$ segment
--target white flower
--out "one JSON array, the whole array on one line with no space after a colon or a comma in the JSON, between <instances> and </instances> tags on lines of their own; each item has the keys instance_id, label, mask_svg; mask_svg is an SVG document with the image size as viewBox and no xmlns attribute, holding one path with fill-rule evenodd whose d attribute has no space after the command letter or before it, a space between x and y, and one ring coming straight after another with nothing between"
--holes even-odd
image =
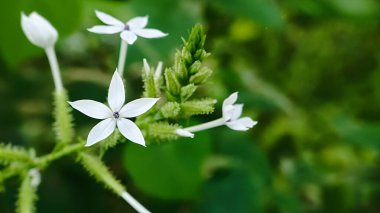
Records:
<instances>
[{"instance_id":1,"label":"white flower","mask_svg":"<svg viewBox=\"0 0 380 213\"><path fill-rule=\"evenodd\" d=\"M205 123L190 127L175 130L175 134L184 137L189 137L193 138L194 136L193 132L196 132L216 127L220 126L225 125L234 130L239 131L246 131L256 125L258 121L253 121L250 117L246 117L240 118L241 114L242 114L243 104L235 104L237 97L237 91L225 99L223 103L223 109L222 107L223 114L222 118L221 118Z\"/></svg>"},{"instance_id":2,"label":"white flower","mask_svg":"<svg viewBox=\"0 0 380 213\"><path fill-rule=\"evenodd\" d=\"M99 102L91 100L81 100L73 102L68 102L71 106L86 115L96 119L102 119L102 121L92 128L87 138L86 146L90 146L108 137L117 127L122 135L131 141L138 144L145 146L145 140L140 130L132 121L126 118L132 118L141 115L150 109L158 100L158 98L139 98L124 105L125 101L125 91L123 82L116 69L111 81L108 93L108 106Z\"/></svg>"},{"instance_id":3,"label":"white flower","mask_svg":"<svg viewBox=\"0 0 380 213\"><path fill-rule=\"evenodd\" d=\"M222 112L223 110L223 117L225 124L225 125L234 130L241 131L245 131L251 128L258 123L256 122L258 121L253 121L250 117L246 117L240 118L241 114L242 114L243 104L235 104L236 100L237 102L238 93L236 92L232 94L229 97L224 100L223 105Z\"/></svg>"},{"instance_id":4,"label":"white flower","mask_svg":"<svg viewBox=\"0 0 380 213\"><path fill-rule=\"evenodd\" d=\"M145 28L148 22L148 16L140 17L136 17L132 19L125 23L103 12L99 11L95 11L97 16L101 21L108 25L98 25L88 29L88 31L95 33L102 34L110 34L121 33L120 37L129 44L133 44L137 40L137 36L145 38L158 38L163 37L168 35L159 30L155 29L149 29Z\"/></svg>"},{"instance_id":5,"label":"white flower","mask_svg":"<svg viewBox=\"0 0 380 213\"><path fill-rule=\"evenodd\" d=\"M56 30L45 18L41 16L36 12L32 12L29 16L27 16L23 13L22 12L21 23L22 29L26 36L29 40L30 42L39 47L46 49L46 48L54 46L57 40L58 36L58 34Z\"/></svg>"}]
</instances>

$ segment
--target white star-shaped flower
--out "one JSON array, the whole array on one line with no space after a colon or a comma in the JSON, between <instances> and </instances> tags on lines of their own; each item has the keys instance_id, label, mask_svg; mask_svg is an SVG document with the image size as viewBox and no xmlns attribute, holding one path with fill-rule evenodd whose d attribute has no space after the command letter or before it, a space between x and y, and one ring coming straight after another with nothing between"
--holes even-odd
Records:
<instances>
[{"instance_id":1,"label":"white star-shaped flower","mask_svg":"<svg viewBox=\"0 0 380 213\"><path fill-rule=\"evenodd\" d=\"M223 117L225 124L225 125L234 130L241 131L245 131L251 128L258 123L256 122L258 121L253 121L250 117L246 117L240 118L243 108L243 104L235 104L236 100L237 102L238 93L236 92L232 94L229 97L224 100L222 109L223 113Z\"/></svg>"},{"instance_id":2,"label":"white star-shaped flower","mask_svg":"<svg viewBox=\"0 0 380 213\"><path fill-rule=\"evenodd\" d=\"M102 34L113 34L120 33L120 37L129 44L133 44L137 40L137 36L145 38L158 38L163 37L169 35L159 30L155 29L151 29L145 28L148 22L148 16L131 18L132 19L125 23L117 19L110 15L100 11L95 11L97 16L101 21L108 25L98 25L88 29L88 31L95 33Z\"/></svg>"},{"instance_id":3,"label":"white star-shaped flower","mask_svg":"<svg viewBox=\"0 0 380 213\"><path fill-rule=\"evenodd\" d=\"M145 146L145 140L140 130L135 123L128 119L141 115L150 109L158 100L158 98L139 98L124 105L125 101L125 91L123 82L116 69L111 81L108 93L108 106L99 102L91 100L80 100L69 103L73 108L92 118L99 119L103 119L99 123L92 128L87 138L86 146L90 146L110 136L115 129L118 128L122 135L131 141L138 144Z\"/></svg>"},{"instance_id":4,"label":"white star-shaped flower","mask_svg":"<svg viewBox=\"0 0 380 213\"><path fill-rule=\"evenodd\" d=\"M228 126L231 129L238 131L246 131L256 125L258 121L253 121L250 117L246 117L240 118L241 114L242 114L243 104L234 104L237 100L238 94L237 91L224 100L222 109L223 113L223 117L209 122L182 129L175 130L175 133L180 136L193 138L194 136L193 132L203 131L204 130L224 125Z\"/></svg>"}]
</instances>

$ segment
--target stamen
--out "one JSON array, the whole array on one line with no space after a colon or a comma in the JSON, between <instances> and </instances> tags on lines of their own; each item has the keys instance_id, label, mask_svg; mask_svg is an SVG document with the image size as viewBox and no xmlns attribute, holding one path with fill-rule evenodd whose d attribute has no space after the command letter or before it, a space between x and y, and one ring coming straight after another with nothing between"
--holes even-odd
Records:
<instances>
[{"instance_id":1,"label":"stamen","mask_svg":"<svg viewBox=\"0 0 380 213\"><path fill-rule=\"evenodd\" d=\"M124 30L130 31L128 30L130 30L130 26L126 24L125 23Z\"/></svg>"},{"instance_id":2,"label":"stamen","mask_svg":"<svg viewBox=\"0 0 380 213\"><path fill-rule=\"evenodd\" d=\"M120 116L118 112L114 112L113 115L114 118L117 119L120 117Z\"/></svg>"}]
</instances>

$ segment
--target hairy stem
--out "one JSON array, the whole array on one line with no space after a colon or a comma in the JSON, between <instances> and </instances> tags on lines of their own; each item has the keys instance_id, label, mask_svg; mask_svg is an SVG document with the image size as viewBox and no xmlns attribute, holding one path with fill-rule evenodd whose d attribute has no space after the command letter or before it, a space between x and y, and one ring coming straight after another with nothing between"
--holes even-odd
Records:
<instances>
[{"instance_id":1,"label":"hairy stem","mask_svg":"<svg viewBox=\"0 0 380 213\"><path fill-rule=\"evenodd\" d=\"M77 143L79 144L70 145L65 147L60 150L46 155L38 159L36 164L39 166L43 166L47 165L52 162L65 156L79 151L85 148L84 145L84 143Z\"/></svg>"}]
</instances>

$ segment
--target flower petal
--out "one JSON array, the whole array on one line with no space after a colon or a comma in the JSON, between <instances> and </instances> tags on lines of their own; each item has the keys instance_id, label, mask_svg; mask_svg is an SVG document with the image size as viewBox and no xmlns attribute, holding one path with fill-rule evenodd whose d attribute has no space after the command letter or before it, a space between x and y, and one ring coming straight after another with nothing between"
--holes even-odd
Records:
<instances>
[{"instance_id":1,"label":"flower petal","mask_svg":"<svg viewBox=\"0 0 380 213\"><path fill-rule=\"evenodd\" d=\"M129 118L138 116L144 113L150 109L159 99L160 98L141 98L130 102L123 106L119 113L121 117L124 117Z\"/></svg>"},{"instance_id":2,"label":"flower petal","mask_svg":"<svg viewBox=\"0 0 380 213\"><path fill-rule=\"evenodd\" d=\"M248 117L244 117L237 120L229 122L226 122L226 125L230 128L234 130L241 131L245 131L251 128L258 123L256 122L258 121L254 121L250 118Z\"/></svg>"},{"instance_id":3,"label":"flower petal","mask_svg":"<svg viewBox=\"0 0 380 213\"><path fill-rule=\"evenodd\" d=\"M237 120L237 122L239 122L243 125L247 127L251 128L257 124L258 122L253 120L249 117L244 117Z\"/></svg>"},{"instance_id":4,"label":"flower petal","mask_svg":"<svg viewBox=\"0 0 380 213\"><path fill-rule=\"evenodd\" d=\"M113 75L110 85L108 93L108 103L110 107L113 112L119 112L125 101L125 94L124 85L122 80L117 70L116 70Z\"/></svg>"},{"instance_id":5,"label":"flower petal","mask_svg":"<svg viewBox=\"0 0 380 213\"><path fill-rule=\"evenodd\" d=\"M144 70L147 76L149 74L151 69L146 59L144 57L143 62Z\"/></svg>"},{"instance_id":6,"label":"flower petal","mask_svg":"<svg viewBox=\"0 0 380 213\"><path fill-rule=\"evenodd\" d=\"M112 118L108 118L100 122L91 129L87 138L87 142L85 146L90 146L106 138L110 135L112 134L112 133L115 129L116 125L116 121Z\"/></svg>"},{"instance_id":7,"label":"flower petal","mask_svg":"<svg viewBox=\"0 0 380 213\"><path fill-rule=\"evenodd\" d=\"M123 118L117 120L117 126L122 135L132 142L145 146L145 141L143 136L139 128L131 121L127 119Z\"/></svg>"},{"instance_id":8,"label":"flower petal","mask_svg":"<svg viewBox=\"0 0 380 213\"><path fill-rule=\"evenodd\" d=\"M139 16L141 17L137 17L130 19L127 23L127 24L130 28L131 29L139 29L143 28L147 25L148 21L148 16Z\"/></svg>"},{"instance_id":9,"label":"flower petal","mask_svg":"<svg viewBox=\"0 0 380 213\"><path fill-rule=\"evenodd\" d=\"M227 126L231 129L238 131L247 131L249 128L243 125L241 122L237 121L229 121L231 122L226 122L226 126Z\"/></svg>"},{"instance_id":10,"label":"flower petal","mask_svg":"<svg viewBox=\"0 0 380 213\"><path fill-rule=\"evenodd\" d=\"M229 97L224 100L223 104L223 108L228 105L232 105L237 101L238 93L239 92L235 92L233 93L229 96Z\"/></svg>"},{"instance_id":11,"label":"flower petal","mask_svg":"<svg viewBox=\"0 0 380 213\"><path fill-rule=\"evenodd\" d=\"M123 31L120 35L121 38L129 44L131 45L132 44L137 40L137 38L136 34L130 31Z\"/></svg>"},{"instance_id":12,"label":"flower petal","mask_svg":"<svg viewBox=\"0 0 380 213\"><path fill-rule=\"evenodd\" d=\"M157 38L164 37L168 35L167 33L163 33L162 31L154 29L132 29L132 33L133 32L137 35L144 38Z\"/></svg>"},{"instance_id":13,"label":"flower petal","mask_svg":"<svg viewBox=\"0 0 380 213\"><path fill-rule=\"evenodd\" d=\"M237 104L233 105L233 108L231 112L231 117L232 115L231 119L234 120L238 119L241 116L243 108L243 104Z\"/></svg>"},{"instance_id":14,"label":"flower petal","mask_svg":"<svg viewBox=\"0 0 380 213\"><path fill-rule=\"evenodd\" d=\"M162 72L163 62L159 61L156 68L154 77L156 81L158 81L162 74Z\"/></svg>"},{"instance_id":15,"label":"flower petal","mask_svg":"<svg viewBox=\"0 0 380 213\"><path fill-rule=\"evenodd\" d=\"M113 34L118 33L122 31L123 31L123 27L115 26L110 26L100 25L96 25L98 26L94 26L91 28L87 29L88 31L99 34Z\"/></svg>"},{"instance_id":16,"label":"flower petal","mask_svg":"<svg viewBox=\"0 0 380 213\"><path fill-rule=\"evenodd\" d=\"M105 105L99 102L91 100L77 100L79 101L69 102L69 103L73 108L77 110L90 117L97 119L101 119L110 118L112 115L112 111Z\"/></svg>"},{"instance_id":17,"label":"flower petal","mask_svg":"<svg viewBox=\"0 0 380 213\"><path fill-rule=\"evenodd\" d=\"M95 12L97 17L104 23L110 25L115 26L124 27L124 23L110 15L100 11L96 10Z\"/></svg>"}]
</instances>

